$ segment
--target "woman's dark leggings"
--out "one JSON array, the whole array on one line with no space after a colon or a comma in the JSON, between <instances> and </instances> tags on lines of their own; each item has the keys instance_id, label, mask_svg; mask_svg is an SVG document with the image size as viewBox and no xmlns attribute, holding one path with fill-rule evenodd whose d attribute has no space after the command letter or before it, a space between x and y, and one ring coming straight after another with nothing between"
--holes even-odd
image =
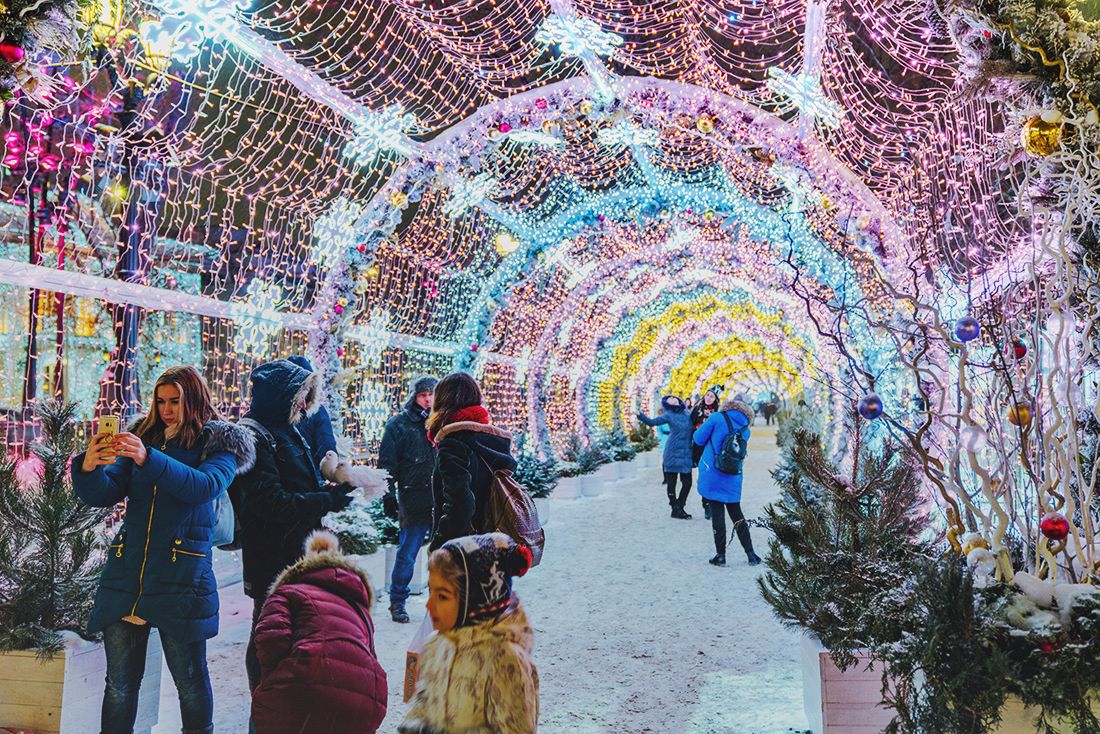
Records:
<instances>
[{"instance_id":1,"label":"woman's dark leggings","mask_svg":"<svg viewBox=\"0 0 1100 734\"><path fill-rule=\"evenodd\" d=\"M692 487L692 472L685 473L667 472L663 473L670 506L674 508L678 507L683 508ZM682 487L678 497L676 491L677 478L679 478Z\"/></svg>"},{"instance_id":2,"label":"woman's dark leggings","mask_svg":"<svg viewBox=\"0 0 1100 734\"><path fill-rule=\"evenodd\" d=\"M711 518L715 547L718 555L725 555L727 541L725 519L725 512L728 512L734 526L735 531L746 554L750 556L754 553L748 524L744 516L739 503L723 503L711 500Z\"/></svg>"}]
</instances>

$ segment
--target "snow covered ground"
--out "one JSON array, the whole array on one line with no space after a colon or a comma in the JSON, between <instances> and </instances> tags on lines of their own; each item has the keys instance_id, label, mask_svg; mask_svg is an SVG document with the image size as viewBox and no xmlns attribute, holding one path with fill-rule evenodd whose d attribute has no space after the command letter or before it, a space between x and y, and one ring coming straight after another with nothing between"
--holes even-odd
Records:
<instances>
[{"instance_id":1,"label":"snow covered ground","mask_svg":"<svg viewBox=\"0 0 1100 734\"><path fill-rule=\"evenodd\" d=\"M805 729L798 635L781 627L759 596L754 580L763 567L749 568L736 540L729 548L727 568L716 568L706 563L713 553L710 528L693 490L689 505L692 521L670 520L658 469L643 469L637 460L626 468L624 480L609 485L600 497L553 501L547 530L547 552L542 565L515 585L536 630L536 655L541 681L540 733L546 734L781 734ZM222 589L222 632L209 645L218 734L245 733L249 700L242 661L252 607L237 583ZM400 701L405 650L424 613L425 596L413 596L408 606L415 623L401 626L390 622L384 597L376 604L377 650L390 682L389 713L380 732L394 732L407 707ZM751 519L776 495L769 474L777 459L773 429L757 426L750 446L743 507ZM174 734L180 730L174 685L164 669L159 734ZM376 585L382 584L382 553L368 558L367 570ZM755 547L762 556L769 536L754 528Z\"/></svg>"}]
</instances>

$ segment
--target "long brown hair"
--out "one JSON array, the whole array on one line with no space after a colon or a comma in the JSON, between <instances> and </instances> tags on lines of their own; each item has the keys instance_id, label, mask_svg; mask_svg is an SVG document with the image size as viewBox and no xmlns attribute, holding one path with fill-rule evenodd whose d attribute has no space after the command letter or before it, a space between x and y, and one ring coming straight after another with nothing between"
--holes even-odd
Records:
<instances>
[{"instance_id":1,"label":"long brown hair","mask_svg":"<svg viewBox=\"0 0 1100 734\"><path fill-rule=\"evenodd\" d=\"M214 405L212 395L204 378L194 367L183 365L168 368L157 380L152 392L152 405L150 411L134 431L135 435L144 440L146 444L162 441L165 437L166 426L161 419L156 404L157 391L161 385L172 385L180 392L180 426L176 436L181 446L191 448L197 442L206 423L212 420L220 420L221 416Z\"/></svg>"},{"instance_id":2,"label":"long brown hair","mask_svg":"<svg viewBox=\"0 0 1100 734\"><path fill-rule=\"evenodd\" d=\"M436 435L447 423L455 413L464 408L482 404L482 394L480 388L474 378L463 372L455 372L444 377L435 388L433 404L433 409L427 420L427 429L430 435Z\"/></svg>"}]
</instances>

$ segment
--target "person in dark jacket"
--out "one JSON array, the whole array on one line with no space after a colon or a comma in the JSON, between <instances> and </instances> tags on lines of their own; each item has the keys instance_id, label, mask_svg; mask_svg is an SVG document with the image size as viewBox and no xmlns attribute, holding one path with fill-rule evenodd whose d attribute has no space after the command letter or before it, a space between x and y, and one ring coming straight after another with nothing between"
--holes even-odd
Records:
<instances>
[{"instance_id":1,"label":"person in dark jacket","mask_svg":"<svg viewBox=\"0 0 1100 734\"><path fill-rule=\"evenodd\" d=\"M683 519L691 519L691 515L685 511L685 504L692 485L692 446L691 441L693 430L690 416L686 413L684 401L677 396L668 395L662 398L661 403L664 413L653 420L640 412L636 417L643 423L652 427L667 425L671 431L664 448L662 465L672 518ZM676 491L678 477L682 486L678 497Z\"/></svg>"},{"instance_id":2,"label":"person in dark jacket","mask_svg":"<svg viewBox=\"0 0 1100 734\"><path fill-rule=\"evenodd\" d=\"M446 376L436 387L432 412L427 423L429 438L438 446L438 459L433 479L434 509L434 524L430 549L434 551L447 541L472 534L492 532L497 529L489 526L489 490L494 472L500 469L515 470L517 464L511 454L512 434L491 424L488 412L482 405L482 394L476 381L467 374L459 372Z\"/></svg>"},{"instance_id":3,"label":"person in dark jacket","mask_svg":"<svg viewBox=\"0 0 1100 734\"><path fill-rule=\"evenodd\" d=\"M434 377L422 376L413 380L409 396L402 411L387 422L380 445L378 465L390 474L390 492L396 495L400 528L397 553L390 583L389 608L393 622L404 623L411 621L405 608L417 555L426 540L432 524L433 500L432 478L436 462L436 450L426 433L426 421L433 405L433 393L439 381Z\"/></svg>"},{"instance_id":4,"label":"person in dark jacket","mask_svg":"<svg viewBox=\"0 0 1100 734\"><path fill-rule=\"evenodd\" d=\"M213 501L226 491L236 474L250 469L256 457L250 434L239 427L220 420L205 380L192 366L166 369L154 386L152 411L119 435L94 435L87 450L71 461L72 488L90 506L109 507L126 500L127 509L123 525L110 544L87 632L103 634L107 665L106 688L102 706L101 733L126 734L133 732L150 628L157 627L166 661L178 690L184 734L213 734L213 699L206 659L206 641L218 633L219 598L212 568L212 541L216 519Z\"/></svg>"},{"instance_id":5,"label":"person in dark jacket","mask_svg":"<svg viewBox=\"0 0 1100 734\"><path fill-rule=\"evenodd\" d=\"M724 387L716 385L710 388L707 392L691 411L691 417L693 430L697 430L719 407L719 400ZM697 468L704 449L692 442L693 454L693 465ZM708 500L703 496L702 503L706 520L711 520L711 508Z\"/></svg>"},{"instance_id":6,"label":"person in dark jacket","mask_svg":"<svg viewBox=\"0 0 1100 734\"><path fill-rule=\"evenodd\" d=\"M300 734L304 732L322 732L326 734L373 734L385 718L388 699L387 677L375 653L374 626L370 613L373 597L368 576L341 553L337 538L329 531L315 531L307 540L304 558L282 572L271 588L255 629L256 647L262 677L252 699L252 719L258 734Z\"/></svg>"},{"instance_id":7,"label":"person in dark jacket","mask_svg":"<svg viewBox=\"0 0 1100 734\"><path fill-rule=\"evenodd\" d=\"M279 572L300 560L305 540L312 531L320 528L321 518L329 512L345 509L350 503L351 483L328 488L323 483L309 445L295 426L304 418L317 412L321 393L321 375L310 372L287 360L276 360L259 366L251 374L251 408L241 421L256 434L256 466L237 481L240 492L240 538L242 547L244 592L254 600L254 622L258 617L268 590ZM246 652L246 668L252 689L259 683L259 667L251 639Z\"/></svg>"}]
</instances>

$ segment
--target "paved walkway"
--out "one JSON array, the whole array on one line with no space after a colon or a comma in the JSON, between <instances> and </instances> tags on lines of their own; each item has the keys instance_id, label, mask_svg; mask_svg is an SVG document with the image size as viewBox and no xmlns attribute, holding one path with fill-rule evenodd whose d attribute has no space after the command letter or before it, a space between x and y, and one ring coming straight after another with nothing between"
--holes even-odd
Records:
<instances>
[{"instance_id":1,"label":"paved walkway","mask_svg":"<svg viewBox=\"0 0 1100 734\"><path fill-rule=\"evenodd\" d=\"M688 504L693 521L670 520L658 468L643 468L642 458L624 467L624 479L608 484L600 497L551 501L547 554L541 566L516 584L536 631L536 657L541 679L541 734L780 734L805 728L798 636L782 628L759 596L754 580L763 569L747 567L736 540L729 551L730 566L720 569L706 564L713 551L710 529L694 492ZM244 733L248 706L243 664L251 607L238 582L222 590L222 632L210 645L210 662L216 699L217 734ZM405 650L423 614L425 596L413 596L408 606L415 623L401 626L390 622L383 597L376 606L377 650L390 679L389 713L381 732L394 732L406 709L400 695ZM777 459L773 429L758 426L750 444L744 507L747 517L755 517L775 493L769 474ZM165 670L159 734L179 732L175 691ZM367 558L367 570L376 585L382 581L382 553ZM754 529L757 552L763 555L769 537ZM561 494L572 493L568 482Z\"/></svg>"}]
</instances>

